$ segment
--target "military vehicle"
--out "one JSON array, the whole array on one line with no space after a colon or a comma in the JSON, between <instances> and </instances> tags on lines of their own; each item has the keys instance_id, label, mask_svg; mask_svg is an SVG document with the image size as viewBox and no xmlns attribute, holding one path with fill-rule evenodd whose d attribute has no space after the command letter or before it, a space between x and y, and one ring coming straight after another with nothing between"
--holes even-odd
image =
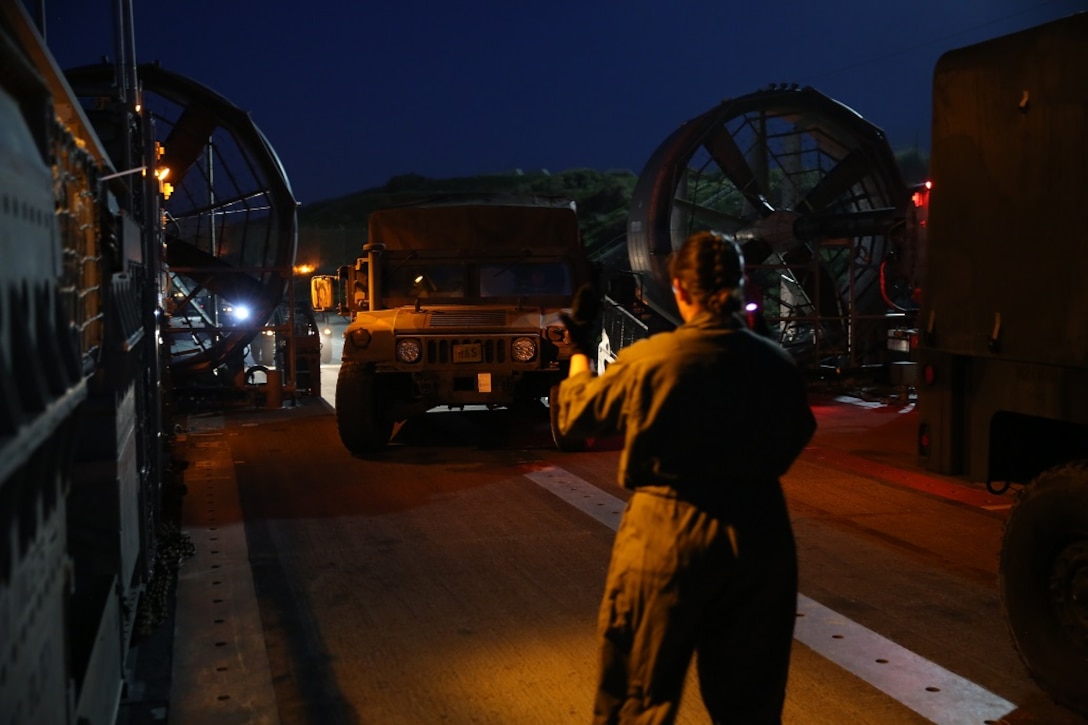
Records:
<instances>
[{"instance_id":1,"label":"military vehicle","mask_svg":"<svg viewBox=\"0 0 1088 725\"><path fill-rule=\"evenodd\" d=\"M348 319L335 397L338 428L342 443L356 455L384 449L396 423L439 406L538 406L565 375L571 353L570 340L559 316L581 284L591 281L593 271L583 249L575 206L569 199L519 199L446 200L372 211L363 255L354 264L340 267L337 274L312 277L312 303L316 313L334 308Z\"/></svg>"},{"instance_id":2,"label":"military vehicle","mask_svg":"<svg viewBox=\"0 0 1088 725\"><path fill-rule=\"evenodd\" d=\"M918 450L928 469L986 482L994 492L1024 484L1005 528L999 570L1001 595L1014 642L1033 679L1058 702L1088 715L1088 324L1088 206L1082 200L1088 185L1088 15L1084 13L943 54L935 68L927 262L919 329Z\"/></svg>"}]
</instances>

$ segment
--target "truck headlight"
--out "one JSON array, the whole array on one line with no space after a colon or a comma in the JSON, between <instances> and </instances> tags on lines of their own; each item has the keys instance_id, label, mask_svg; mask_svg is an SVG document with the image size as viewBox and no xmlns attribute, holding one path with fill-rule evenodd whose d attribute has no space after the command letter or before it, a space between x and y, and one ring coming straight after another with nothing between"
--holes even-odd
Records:
<instances>
[{"instance_id":1,"label":"truck headlight","mask_svg":"<svg viewBox=\"0 0 1088 725\"><path fill-rule=\"evenodd\" d=\"M527 362L531 361L536 357L538 350L538 345L536 339L529 337L518 337L513 340L511 348L511 352L513 359L519 362Z\"/></svg>"},{"instance_id":2,"label":"truck headlight","mask_svg":"<svg viewBox=\"0 0 1088 725\"><path fill-rule=\"evenodd\" d=\"M405 363L414 363L420 361L422 354L422 347L420 341L415 338L406 338L398 341L396 347L396 356L399 361Z\"/></svg>"}]
</instances>

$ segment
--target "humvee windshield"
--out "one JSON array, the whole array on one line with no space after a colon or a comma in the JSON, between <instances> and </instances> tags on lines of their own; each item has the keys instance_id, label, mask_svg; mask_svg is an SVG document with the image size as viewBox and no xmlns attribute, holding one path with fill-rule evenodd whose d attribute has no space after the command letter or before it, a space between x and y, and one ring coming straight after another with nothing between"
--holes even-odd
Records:
<instances>
[{"instance_id":1,"label":"humvee windshield","mask_svg":"<svg viewBox=\"0 0 1088 725\"><path fill-rule=\"evenodd\" d=\"M385 295L392 297L425 298L429 297L460 298L465 296L467 267L458 263L428 262L409 262L396 267L385 279Z\"/></svg>"},{"instance_id":2,"label":"humvee windshield","mask_svg":"<svg viewBox=\"0 0 1088 725\"><path fill-rule=\"evenodd\" d=\"M482 265L480 269L480 286L479 293L481 297L502 297L515 296L519 297L571 295L570 271L567 266L560 262L524 262L526 263Z\"/></svg>"},{"instance_id":3,"label":"humvee windshield","mask_svg":"<svg viewBox=\"0 0 1088 725\"><path fill-rule=\"evenodd\" d=\"M407 299L430 298L463 299L558 297L569 298L572 293L571 269L562 261L465 263L418 260L409 260L393 266L385 276L383 295L390 299Z\"/></svg>"}]
</instances>

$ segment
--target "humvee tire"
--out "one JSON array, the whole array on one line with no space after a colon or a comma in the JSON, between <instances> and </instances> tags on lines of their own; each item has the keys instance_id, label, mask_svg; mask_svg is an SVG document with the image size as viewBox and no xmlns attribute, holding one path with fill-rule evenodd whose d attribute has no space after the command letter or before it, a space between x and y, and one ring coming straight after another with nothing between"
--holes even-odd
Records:
<instances>
[{"instance_id":1,"label":"humvee tire","mask_svg":"<svg viewBox=\"0 0 1088 725\"><path fill-rule=\"evenodd\" d=\"M392 434L393 422L383 409L383 401L374 376L364 364L345 362L341 367L337 381L335 397L337 423L340 437L345 447L355 455L362 455L383 450L387 445Z\"/></svg>"},{"instance_id":2,"label":"humvee tire","mask_svg":"<svg viewBox=\"0 0 1088 725\"><path fill-rule=\"evenodd\" d=\"M1025 487L1006 524L1002 543L999 572L1000 590L1009 628L1017 651L1033 680L1056 702L1088 716L1088 594L1088 463L1083 461L1048 469Z\"/></svg>"}]
</instances>

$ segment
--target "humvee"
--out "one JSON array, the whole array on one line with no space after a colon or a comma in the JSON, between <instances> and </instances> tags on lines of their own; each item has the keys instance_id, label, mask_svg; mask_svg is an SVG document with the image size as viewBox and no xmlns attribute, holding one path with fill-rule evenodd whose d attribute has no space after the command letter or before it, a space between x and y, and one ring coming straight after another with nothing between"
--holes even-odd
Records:
<instances>
[{"instance_id":1,"label":"humvee","mask_svg":"<svg viewBox=\"0 0 1088 725\"><path fill-rule=\"evenodd\" d=\"M431 203L372 211L362 256L333 275L319 275L311 279L312 305L317 312L333 309L348 318L335 400L338 429L343 445L356 455L384 449L396 423L438 407L457 408L466 406L513 407L523 404L539 406L567 372L572 346L560 316L579 286L592 280L592 267L584 251L574 202L565 200L535 198Z\"/></svg>"}]
</instances>

